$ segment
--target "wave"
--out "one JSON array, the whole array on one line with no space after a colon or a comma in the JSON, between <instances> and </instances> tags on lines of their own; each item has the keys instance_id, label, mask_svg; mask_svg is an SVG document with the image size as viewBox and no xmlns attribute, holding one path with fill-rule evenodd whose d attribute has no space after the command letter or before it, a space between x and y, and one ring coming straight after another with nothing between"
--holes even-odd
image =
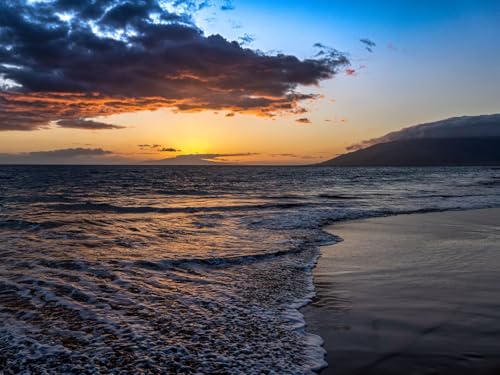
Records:
<instances>
[{"instance_id":1,"label":"wave","mask_svg":"<svg viewBox=\"0 0 500 375\"><path fill-rule=\"evenodd\" d=\"M32 194L30 195L11 195L7 197L3 197L2 199L9 202L22 203L65 203L69 203L77 201L75 198L71 198L65 195L44 195Z\"/></svg>"},{"instance_id":2,"label":"wave","mask_svg":"<svg viewBox=\"0 0 500 375\"><path fill-rule=\"evenodd\" d=\"M268 200L302 200L306 197L303 196L291 194L286 194L284 195L262 195L258 196L258 198Z\"/></svg>"},{"instance_id":3,"label":"wave","mask_svg":"<svg viewBox=\"0 0 500 375\"><path fill-rule=\"evenodd\" d=\"M154 261L140 260L130 263L134 266L160 271L168 270L174 268L189 268L195 266L206 266L210 267L217 266L229 266L254 263L264 261L283 256L296 254L307 250L309 246L317 246L318 243L308 242L287 250L280 250L273 252L240 256L230 257L195 258L187 258L183 259ZM321 245L332 244L341 240L337 237L332 235L328 235L329 241L322 242Z\"/></svg>"},{"instance_id":4,"label":"wave","mask_svg":"<svg viewBox=\"0 0 500 375\"><path fill-rule=\"evenodd\" d=\"M495 177L489 180L479 181L478 183L484 186L493 186L500 185L500 177Z\"/></svg>"},{"instance_id":5,"label":"wave","mask_svg":"<svg viewBox=\"0 0 500 375\"><path fill-rule=\"evenodd\" d=\"M106 203L89 203L61 204L47 205L46 207L54 211L83 211L87 212L91 211L106 212L124 214L157 213L162 213L166 214L173 213L189 213L208 212L243 211L269 209L286 209L300 207L310 206L313 204L300 202L294 203L242 205L215 206L199 207L165 207L143 206L118 206Z\"/></svg>"},{"instance_id":6,"label":"wave","mask_svg":"<svg viewBox=\"0 0 500 375\"><path fill-rule=\"evenodd\" d=\"M389 172L375 169L340 170L302 169L251 169L226 169L204 174L203 169L134 168L110 168L50 169L54 173L42 180L38 169L25 171L28 179L1 180L0 253L5 254L0 272L0 343L3 358L26 360L27 356L19 355L31 350L33 367L62 373L85 372L77 366L101 366L103 372L137 372L136 359L154 358L152 365L165 366L174 373L177 365L202 373L228 370L254 372L264 369L278 373L307 373L324 365L320 338L308 335L298 309L313 298L312 268L319 254L319 245L341 241L322 230L322 226L342 221L380 216L485 207L500 204L500 196L488 185L497 178L492 170L437 172L427 169L403 169ZM23 298L33 298L20 308L21 315L2 307L22 304ZM66 351L61 362L56 352L61 349ZM17 283L2 285L2 279ZM76 338L83 332L81 343Z\"/></svg>"},{"instance_id":7,"label":"wave","mask_svg":"<svg viewBox=\"0 0 500 375\"><path fill-rule=\"evenodd\" d=\"M65 224L64 222L52 221L34 222L26 220L18 219L5 219L0 221L0 230L30 230L47 229L51 229L63 226Z\"/></svg>"},{"instance_id":8,"label":"wave","mask_svg":"<svg viewBox=\"0 0 500 375\"><path fill-rule=\"evenodd\" d=\"M194 189L160 189L153 191L156 193L162 195L184 196L215 196L220 195L216 192L212 191L206 191Z\"/></svg>"},{"instance_id":9,"label":"wave","mask_svg":"<svg viewBox=\"0 0 500 375\"><path fill-rule=\"evenodd\" d=\"M361 199L361 197L351 196L342 195L336 194L322 193L317 195L319 196L317 197L324 198L338 200L350 200Z\"/></svg>"}]
</instances>

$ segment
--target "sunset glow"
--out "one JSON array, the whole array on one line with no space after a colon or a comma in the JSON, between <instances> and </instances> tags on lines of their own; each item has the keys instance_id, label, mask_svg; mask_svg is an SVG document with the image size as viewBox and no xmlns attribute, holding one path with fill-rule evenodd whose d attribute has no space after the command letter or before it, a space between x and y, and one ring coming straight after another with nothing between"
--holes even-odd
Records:
<instances>
[{"instance_id":1,"label":"sunset glow","mask_svg":"<svg viewBox=\"0 0 500 375\"><path fill-rule=\"evenodd\" d=\"M236 2L230 6L214 3L209 7L195 2L188 6L162 0L157 10L144 3L134 10L124 7L108 13L98 22L90 16L74 17L79 10L62 6L55 19L45 20L45 14L59 5L48 2L28 2L11 15L32 12L24 19L35 29L47 21L55 32L46 36L62 46L46 51L43 60L27 47L37 38L34 34L12 39L19 52L3 54L0 71L0 152L11 154L93 146L110 152L103 158L95 158L95 162L117 163L153 160L193 154L248 154L244 156L227 156L226 160L240 163L287 164L310 164L343 153L349 146L406 126L459 114L471 115L496 112L498 104L495 95L500 77L498 43L494 42L499 31L499 10L497 1L483 1L480 6L468 1L446 1L429 14L426 2L410 5L394 2L382 19L375 14L373 2L361 1L362 6L316 1L313 7L299 1L273 5L273 10L265 13L262 1ZM150 16L142 20L119 18L118 12L140 11ZM433 88L433 100L428 99L429 85L437 81L447 84ZM357 12L356 22L347 24L342 16ZM183 22L170 23L161 19L176 14ZM16 26L7 23L3 26L6 38ZM5 38L0 44L7 52L14 47ZM273 14L286 14L286 25L279 19L271 19ZM162 145L148 150L140 149L139 144ZM461 55L475 55L477 59L462 60ZM62 50L64 42L78 47ZM4 13L13 12L7 1Z\"/></svg>"}]
</instances>

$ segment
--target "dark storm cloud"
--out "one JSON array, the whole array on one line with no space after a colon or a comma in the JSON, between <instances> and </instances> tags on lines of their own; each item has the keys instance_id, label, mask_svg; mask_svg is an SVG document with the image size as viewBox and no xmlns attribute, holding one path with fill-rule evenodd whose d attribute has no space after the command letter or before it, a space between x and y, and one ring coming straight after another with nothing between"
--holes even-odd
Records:
<instances>
[{"instance_id":1,"label":"dark storm cloud","mask_svg":"<svg viewBox=\"0 0 500 375\"><path fill-rule=\"evenodd\" d=\"M19 86L0 87L0 130L31 130L45 128L51 123L61 120L63 124L76 124L98 116L168 107L181 111L222 110L266 116L298 110L302 100L316 98L296 92L298 85L316 85L321 81L333 77L340 68L348 64L347 57L335 50L321 47L316 57L302 60L294 56L284 54L270 55L243 47L237 42L231 42L219 35L206 36L193 22L188 12L204 7L207 2L193 1L176 1L174 5L183 10L176 13L166 9L163 2L156 0L129 1L117 0L58 0L39 2L30 2L26 0L5 0L0 3L0 77ZM87 123L89 129L98 129Z\"/></svg>"},{"instance_id":2,"label":"dark storm cloud","mask_svg":"<svg viewBox=\"0 0 500 375\"><path fill-rule=\"evenodd\" d=\"M374 144L414 139L437 138L471 138L494 137L500 137L500 114L495 114L491 115L469 116L456 117L430 123L426 123L413 126L389 133L379 138L371 139L348 147L348 150L356 150L374 145Z\"/></svg>"},{"instance_id":3,"label":"dark storm cloud","mask_svg":"<svg viewBox=\"0 0 500 375\"><path fill-rule=\"evenodd\" d=\"M362 38L361 37L360 42L365 45L365 49L370 52L372 53L373 51L373 49L376 45L376 43L371 40L367 38Z\"/></svg>"}]
</instances>

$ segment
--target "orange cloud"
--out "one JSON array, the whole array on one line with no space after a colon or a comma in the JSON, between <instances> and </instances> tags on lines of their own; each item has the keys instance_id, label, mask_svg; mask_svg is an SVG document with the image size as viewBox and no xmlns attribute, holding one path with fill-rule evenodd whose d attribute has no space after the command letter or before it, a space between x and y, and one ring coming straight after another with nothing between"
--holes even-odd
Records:
<instances>
[{"instance_id":1,"label":"orange cloud","mask_svg":"<svg viewBox=\"0 0 500 375\"><path fill-rule=\"evenodd\" d=\"M0 103L2 107L0 111L0 130L30 130L43 129L55 125L60 127L79 128L98 129L97 122L85 120L89 118L142 111L152 111L164 108L169 108L181 112L199 112L210 109L215 110L229 111L227 117L232 117L237 113L250 114L262 117L270 117L287 112L298 114L307 112L298 102L307 99L314 99L315 95L292 94L281 97L250 97L228 104L226 99L222 98L212 97L210 101L196 98L178 100L159 97L144 97L140 98L126 97L114 97L106 96L96 93L89 94L79 93L33 93L29 94L13 92L0 92ZM120 128L112 125L102 125L101 129Z\"/></svg>"},{"instance_id":2,"label":"orange cloud","mask_svg":"<svg viewBox=\"0 0 500 375\"><path fill-rule=\"evenodd\" d=\"M69 93L37 93L27 94L12 92L0 92L0 101L2 108L0 112L0 130L29 130L46 128L55 123L60 127L76 127L85 128L86 122L89 129L94 129L96 122L92 121L85 121L83 119L116 114L148 110L155 110L167 106L175 105L174 101L156 97L148 98L126 98L106 97L95 93L91 94Z\"/></svg>"}]
</instances>

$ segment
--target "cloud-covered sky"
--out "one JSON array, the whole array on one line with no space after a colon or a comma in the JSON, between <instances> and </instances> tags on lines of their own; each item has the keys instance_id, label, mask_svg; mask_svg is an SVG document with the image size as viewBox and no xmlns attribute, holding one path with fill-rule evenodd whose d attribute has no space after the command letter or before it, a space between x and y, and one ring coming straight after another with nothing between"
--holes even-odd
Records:
<instances>
[{"instance_id":1,"label":"cloud-covered sky","mask_svg":"<svg viewBox=\"0 0 500 375\"><path fill-rule=\"evenodd\" d=\"M320 45L315 58L302 59L288 54L270 54L244 47L217 34L207 35L196 25L189 11L204 5L191 1L180 7L173 6L179 1L171 3L158 0L143 0L131 2L124 0L63 0L45 1L5 0L0 5L0 74L8 84L0 92L0 130L34 130L46 127L55 122L61 127L97 130L118 128L86 119L92 117L168 107L181 111L227 110L264 116L271 116L284 112L302 111L300 101L317 97L297 91L299 85L311 86L334 76L338 70L348 64L347 56L335 50ZM220 8L227 11L233 8L232 3L226 1Z\"/></svg>"},{"instance_id":2,"label":"cloud-covered sky","mask_svg":"<svg viewBox=\"0 0 500 375\"><path fill-rule=\"evenodd\" d=\"M290 0L285 2L258 0L4 0L0 4L0 153L26 157L32 152L85 148L108 150L111 154L62 158L140 162L146 159L159 160L171 156L243 154L252 151L250 156L240 157L244 163L304 163L324 160L368 139L376 139L410 124L425 123L451 117L499 112L500 60L500 2L493 0L424 0L420 1L364 0L348 2ZM161 146L140 149L139 144ZM35 154L31 158L45 159L46 155Z\"/></svg>"}]
</instances>

